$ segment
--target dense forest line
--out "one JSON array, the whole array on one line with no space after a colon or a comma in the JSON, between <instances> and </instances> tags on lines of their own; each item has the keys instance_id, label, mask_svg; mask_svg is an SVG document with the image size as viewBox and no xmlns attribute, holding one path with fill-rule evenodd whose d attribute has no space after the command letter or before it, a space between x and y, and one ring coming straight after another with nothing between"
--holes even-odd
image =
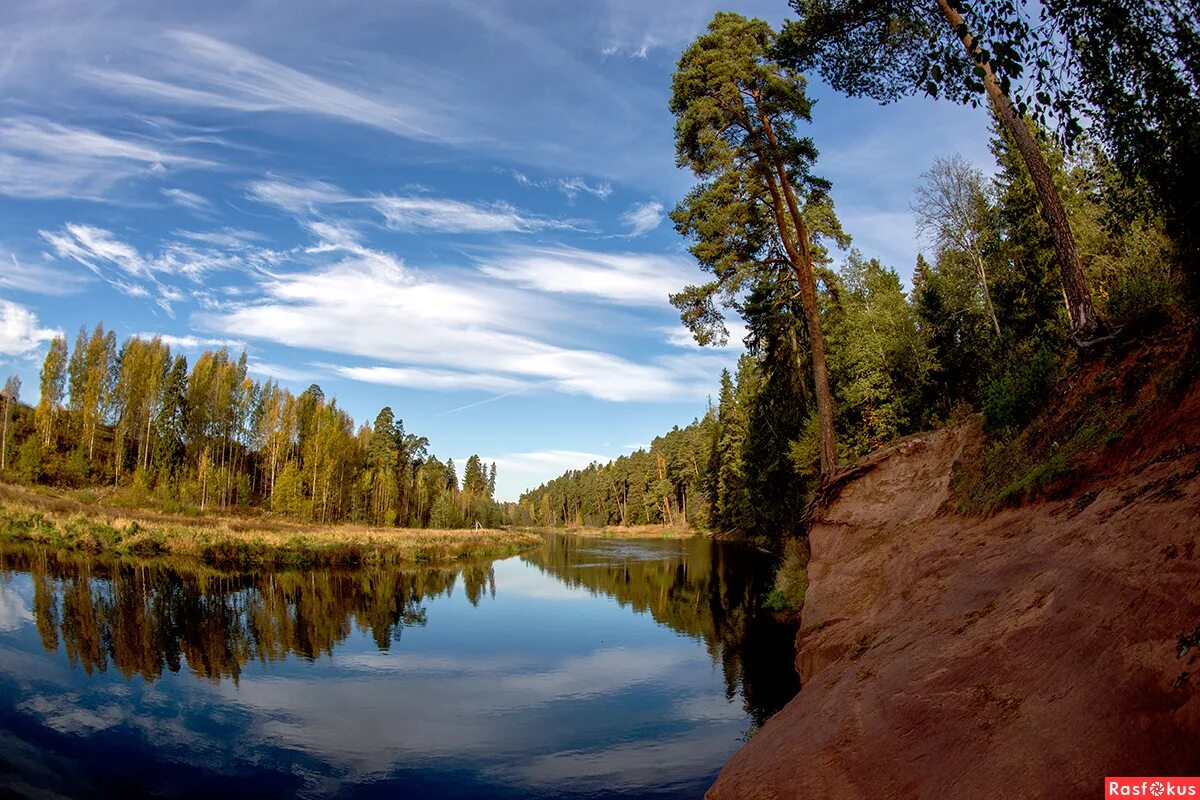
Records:
<instances>
[{"instance_id":1,"label":"dense forest line","mask_svg":"<svg viewBox=\"0 0 1200 800\"><path fill-rule=\"evenodd\" d=\"M1038 413L1074 362L1162 324L1194 325L1198 276L1195 175L1200 127L1200 41L1196 3L1103 1L1040 3L1040 25L1030 23L1030 7L1009 2L908 2L884 5L854 0L794 0L798 18L776 32L766 23L721 11L679 60L672 95L678 161L701 179L670 215L708 279L671 297L699 344L724 343L726 313L740 316L749 330L735 376L725 373L704 417L654 440L649 450L567 473L521 496L516 517L546 525L674 524L781 539L803 532L803 510L825 476L889 440L981 413L993 441L1012 437ZM914 191L911 208L928 253L917 256L909 292L894 269L855 250L837 217L826 182L813 174L818 152L797 130L813 113L802 72L818 73L837 91L887 102L918 92L990 108L996 172L990 178L955 153L936 157ZM835 268L829 245L849 253Z\"/></svg>"},{"instance_id":2,"label":"dense forest line","mask_svg":"<svg viewBox=\"0 0 1200 800\"><path fill-rule=\"evenodd\" d=\"M260 382L249 377L245 352L235 360L226 348L202 352L192 366L159 338L130 337L118 346L116 335L99 324L90 332L82 327L72 348L61 335L51 342L41 370L39 402L33 407L20 404L20 380L14 376L5 383L3 432L0 441L0 475L6 479L71 487L114 487L116 503L157 506L172 511L265 509L293 518L321 523L354 522L383 526L450 528L499 525L503 511L493 498L497 471L474 455L467 460L461 486L453 459L443 461L428 452L428 439L408 432L389 406L382 408L371 425L356 426L353 419L314 383L298 396L271 380Z\"/></svg>"}]
</instances>

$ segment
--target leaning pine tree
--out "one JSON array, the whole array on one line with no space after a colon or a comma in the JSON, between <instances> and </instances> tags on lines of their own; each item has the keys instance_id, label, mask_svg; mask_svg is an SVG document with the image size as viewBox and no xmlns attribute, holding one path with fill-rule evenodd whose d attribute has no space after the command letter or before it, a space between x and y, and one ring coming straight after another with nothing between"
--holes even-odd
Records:
<instances>
[{"instance_id":1,"label":"leaning pine tree","mask_svg":"<svg viewBox=\"0 0 1200 800\"><path fill-rule=\"evenodd\" d=\"M922 91L933 96L944 94L961 103L978 104L978 94L985 94L995 115L1020 152L1036 190L1042 214L1051 233L1073 335L1080 344L1094 337L1102 327L1083 273L1082 264L1066 211L1042 153L1023 116L1024 101L1015 104L1010 95L1012 77L1018 77L1023 67L1016 50L1006 39L1023 24L1012 3L999 2L1006 10L986 17L993 42L991 51L967 21L967 4L959 0L790 0L800 19L785 25L776 57L794 69L805 70L816 67L833 88L852 96L868 96L885 103Z\"/></svg>"},{"instance_id":2,"label":"leaning pine tree","mask_svg":"<svg viewBox=\"0 0 1200 800\"><path fill-rule=\"evenodd\" d=\"M676 117L675 139L678 165L690 168L701 180L671 214L678 230L692 241L690 251L715 279L701 286L691 286L670 298L701 345L727 336L716 302L735 307L743 291L775 276L766 274L784 266L800 299L807 332L819 428L821 474L827 477L837 465L834 417L814 272L814 242L808 219L832 219L828 196L829 184L809 173L817 153L810 139L796 136L797 123L811 120L805 78L772 59L777 37L768 23L718 11L704 33L682 55L674 76L670 109Z\"/></svg>"}]
</instances>

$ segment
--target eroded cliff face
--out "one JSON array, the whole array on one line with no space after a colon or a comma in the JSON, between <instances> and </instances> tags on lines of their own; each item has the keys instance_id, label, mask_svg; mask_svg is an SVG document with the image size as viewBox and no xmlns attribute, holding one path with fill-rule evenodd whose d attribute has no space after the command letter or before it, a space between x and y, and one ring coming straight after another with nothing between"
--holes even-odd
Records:
<instances>
[{"instance_id":1,"label":"eroded cliff face","mask_svg":"<svg viewBox=\"0 0 1200 800\"><path fill-rule=\"evenodd\" d=\"M1095 456L1082 482L1061 499L1037 502L981 519L957 516L950 510L950 482L955 462L977 456L981 433L971 425L910 438L866 459L811 531L810 583L796 657L804 689L730 760L707 796L713 800L760 798L1099 798L1104 775L1200 775L1200 646L1179 658L1178 640L1200 627L1200 386L1180 401L1163 408L1124 441Z\"/></svg>"}]
</instances>

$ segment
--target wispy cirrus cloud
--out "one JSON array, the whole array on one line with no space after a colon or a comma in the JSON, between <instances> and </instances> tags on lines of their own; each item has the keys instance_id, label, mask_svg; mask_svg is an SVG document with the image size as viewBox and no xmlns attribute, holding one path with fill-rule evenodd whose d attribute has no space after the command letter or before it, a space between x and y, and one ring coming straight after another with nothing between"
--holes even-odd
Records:
<instances>
[{"instance_id":1,"label":"wispy cirrus cloud","mask_svg":"<svg viewBox=\"0 0 1200 800\"><path fill-rule=\"evenodd\" d=\"M285 255L269 249L250 246L239 240L234 248L201 246L184 238L169 241L155 254L146 254L105 228L69 222L57 230L40 230L39 234L57 257L70 260L82 265L125 295L138 298L152 298L161 309L173 315L173 306L186 298L185 292L165 279L170 277L183 278L196 285L213 272L232 271L252 272L266 270L279 263Z\"/></svg>"},{"instance_id":2,"label":"wispy cirrus cloud","mask_svg":"<svg viewBox=\"0 0 1200 800\"><path fill-rule=\"evenodd\" d=\"M569 317L536 287L531 289L472 279L470 271L457 274L453 280L412 269L390 254L354 242L325 242L303 252L311 264L293 261L288 268L262 278L256 299L230 303L194 318L202 328L228 336L267 341L303 349L372 359L375 365L331 368L341 376L363 381L441 390L468 389L515 393L531 387L618 402L698 399L707 395L718 356L696 353L638 361L611 352L555 344L553 340L564 332L542 323ZM512 308L539 309L515 316Z\"/></svg>"},{"instance_id":3,"label":"wispy cirrus cloud","mask_svg":"<svg viewBox=\"0 0 1200 800\"><path fill-rule=\"evenodd\" d=\"M509 392L526 388L529 384L512 377L481 372L467 372L430 368L382 366L330 366L331 370L341 376L362 382L416 389L442 391L477 390Z\"/></svg>"},{"instance_id":4,"label":"wispy cirrus cloud","mask_svg":"<svg viewBox=\"0 0 1200 800\"><path fill-rule=\"evenodd\" d=\"M111 189L120 182L137 177L157 177L175 169L215 166L212 161L179 153L146 139L124 138L37 117L24 116L0 119L0 194L24 198L68 198L103 201L113 199Z\"/></svg>"},{"instance_id":5,"label":"wispy cirrus cloud","mask_svg":"<svg viewBox=\"0 0 1200 800\"><path fill-rule=\"evenodd\" d=\"M382 217L385 225L390 229L408 232L468 233L477 234L538 231L548 229L574 229L576 222L541 217L525 213L506 202L480 203L421 195L352 195L329 183L318 181L288 181L280 179L253 181L248 187L247 196L251 199L294 214L319 217L331 209L364 206L371 208Z\"/></svg>"},{"instance_id":6,"label":"wispy cirrus cloud","mask_svg":"<svg viewBox=\"0 0 1200 800\"><path fill-rule=\"evenodd\" d=\"M550 293L579 295L613 303L646 306L667 306L669 294L680 290L695 279L695 268L688 259L669 255L603 252L560 246L515 247L481 260L480 270L488 276L524 287Z\"/></svg>"},{"instance_id":7,"label":"wispy cirrus cloud","mask_svg":"<svg viewBox=\"0 0 1200 800\"><path fill-rule=\"evenodd\" d=\"M211 202L202 196L193 192L179 188L168 188L162 190L162 193L167 199L176 204L197 211L211 211L213 207Z\"/></svg>"},{"instance_id":8,"label":"wispy cirrus cloud","mask_svg":"<svg viewBox=\"0 0 1200 800\"><path fill-rule=\"evenodd\" d=\"M82 289L87 281L76 274L66 272L49 264L28 263L18 258L16 254L0 252L0 288L39 294L59 296L76 293Z\"/></svg>"},{"instance_id":9,"label":"wispy cirrus cloud","mask_svg":"<svg viewBox=\"0 0 1200 800\"><path fill-rule=\"evenodd\" d=\"M81 70L84 77L106 89L177 104L250 112L284 112L313 114L379 128L409 138L425 141L447 141L453 126L424 99L414 93L411 98L386 97L363 90L355 90L286 65L239 46L200 33L178 30L165 33L164 41L150 45L165 57L158 59L154 78L125 70L91 67Z\"/></svg>"}]
</instances>

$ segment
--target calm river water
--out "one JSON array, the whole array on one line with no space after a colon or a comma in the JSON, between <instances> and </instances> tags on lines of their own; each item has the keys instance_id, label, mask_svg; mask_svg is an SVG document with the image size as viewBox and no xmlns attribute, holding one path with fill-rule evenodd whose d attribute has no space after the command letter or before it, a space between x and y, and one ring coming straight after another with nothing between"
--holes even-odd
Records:
<instances>
[{"instance_id":1,"label":"calm river water","mask_svg":"<svg viewBox=\"0 0 1200 800\"><path fill-rule=\"evenodd\" d=\"M629 541L548 535L543 546L515 558L443 568L328 570L234 574L180 565L105 563L33 550L0 550L0 795L81 797L698 798L742 740L796 692L791 629L773 624L758 609L773 569L769 560L749 548L700 540Z\"/></svg>"}]
</instances>

